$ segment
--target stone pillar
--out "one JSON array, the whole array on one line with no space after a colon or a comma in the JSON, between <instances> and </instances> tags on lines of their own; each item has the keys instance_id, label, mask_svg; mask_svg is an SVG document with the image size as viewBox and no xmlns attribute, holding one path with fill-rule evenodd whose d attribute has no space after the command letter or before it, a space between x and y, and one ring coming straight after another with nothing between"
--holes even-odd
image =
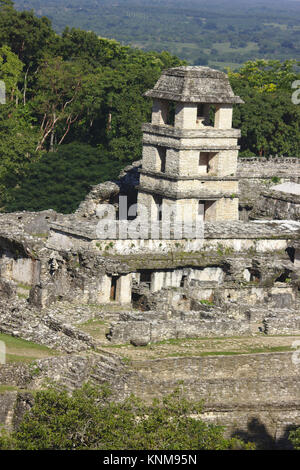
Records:
<instances>
[{"instance_id":1,"label":"stone pillar","mask_svg":"<svg viewBox=\"0 0 300 470\"><path fill-rule=\"evenodd\" d=\"M214 127L218 129L231 129L232 127L232 120L233 110L232 105L222 104L221 106L217 106L216 112L215 115L215 120Z\"/></svg>"},{"instance_id":2,"label":"stone pillar","mask_svg":"<svg viewBox=\"0 0 300 470\"><path fill-rule=\"evenodd\" d=\"M120 276L117 282L116 301L123 305L131 304L132 296L132 275L130 272L129 274Z\"/></svg>"},{"instance_id":3,"label":"stone pillar","mask_svg":"<svg viewBox=\"0 0 300 470\"><path fill-rule=\"evenodd\" d=\"M193 103L179 103L176 105L175 120L175 127L178 127L184 129L195 129L197 126L197 104Z\"/></svg>"},{"instance_id":4,"label":"stone pillar","mask_svg":"<svg viewBox=\"0 0 300 470\"><path fill-rule=\"evenodd\" d=\"M101 304L105 304L110 302L111 281L111 277L107 276L108 275L103 275L102 279L100 281L98 295L98 302Z\"/></svg>"},{"instance_id":5,"label":"stone pillar","mask_svg":"<svg viewBox=\"0 0 300 470\"><path fill-rule=\"evenodd\" d=\"M154 100L152 110L152 124L155 125L166 125L167 121L168 109L168 102L163 100Z\"/></svg>"},{"instance_id":6,"label":"stone pillar","mask_svg":"<svg viewBox=\"0 0 300 470\"><path fill-rule=\"evenodd\" d=\"M151 292L155 292L161 290L164 286L164 277L165 273L162 271L163 272L158 271L160 272L156 272L152 273L151 284Z\"/></svg>"}]
</instances>

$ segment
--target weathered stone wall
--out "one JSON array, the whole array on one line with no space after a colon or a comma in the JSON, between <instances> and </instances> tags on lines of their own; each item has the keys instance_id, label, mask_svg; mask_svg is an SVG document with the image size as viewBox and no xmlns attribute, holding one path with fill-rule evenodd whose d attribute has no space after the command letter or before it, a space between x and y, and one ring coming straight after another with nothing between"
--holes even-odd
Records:
<instances>
[{"instance_id":1,"label":"weathered stone wall","mask_svg":"<svg viewBox=\"0 0 300 470\"><path fill-rule=\"evenodd\" d=\"M240 178L262 178L283 177L287 178L291 177L296 178L300 178L300 158L282 157L272 157L268 158L258 157L251 157L249 158L240 158L238 161L238 169L237 173Z\"/></svg>"},{"instance_id":2,"label":"weathered stone wall","mask_svg":"<svg viewBox=\"0 0 300 470\"><path fill-rule=\"evenodd\" d=\"M280 182L300 182L300 158L279 157L261 158L239 158L238 165L237 175L239 179L240 199L239 198L240 210L240 219L246 221L250 219L265 218L263 217L272 218L274 214L276 218L294 218L290 216L286 217L281 216L277 217L275 213L280 214L282 209L282 214L287 213L287 209L279 202L276 208L272 208L272 202L265 199L262 194L266 192L270 186ZM268 215L264 212L268 210L268 205L270 205L270 211Z\"/></svg>"},{"instance_id":3,"label":"weathered stone wall","mask_svg":"<svg viewBox=\"0 0 300 470\"><path fill-rule=\"evenodd\" d=\"M71 391L88 381L98 384L109 383L112 388L114 399L121 400L133 393L150 403L154 396L162 396L170 392L181 383L188 397L192 400L204 400L204 408L201 417L208 422L227 426L226 435L237 434L247 440L252 439L269 448L277 445L281 448L285 448L289 445L287 439L288 431L292 428L300 425L299 398L299 389L300 367L292 359L292 352L274 353L193 357L176 357L162 359L133 361L125 366L119 358L108 353L93 355L71 355L38 360L34 368L27 365L8 364L0 367L0 383L35 389L43 388L50 381ZM19 396L14 392L0 394L0 422L10 427L13 422L18 422L18 415L30 406L30 401L22 392Z\"/></svg>"},{"instance_id":4,"label":"weathered stone wall","mask_svg":"<svg viewBox=\"0 0 300 470\"><path fill-rule=\"evenodd\" d=\"M270 219L295 220L300 220L300 196L273 190L263 191L261 194L261 198L257 206L257 215L262 218L266 219Z\"/></svg>"},{"instance_id":5,"label":"weathered stone wall","mask_svg":"<svg viewBox=\"0 0 300 470\"><path fill-rule=\"evenodd\" d=\"M177 357L144 361L140 360L125 366L117 357L110 355L85 356L71 355L66 357L43 359L36 362L36 372L26 379L26 387L37 389L45 385L45 380L53 381L72 390L89 380L97 384L109 383L114 391L113 396L119 400L133 393L150 403L154 396L162 396L170 392L181 382L188 397L192 400L204 400L203 418L208 422L227 425L227 435L238 433L241 437L258 441L268 447L276 445L282 448L288 446L287 438L288 430L300 425L299 398L299 388L300 368L292 359L292 352L285 353L273 353L195 357ZM16 398L15 394L7 402L7 407L1 419L5 422ZM5 367L16 371L11 365ZM10 413L10 423L13 418Z\"/></svg>"},{"instance_id":6,"label":"weathered stone wall","mask_svg":"<svg viewBox=\"0 0 300 470\"><path fill-rule=\"evenodd\" d=\"M12 303L0 301L0 332L18 337L41 344L53 349L70 353L95 348L95 342L91 336L72 326L64 323L56 319L54 315L47 315L41 316L39 311L30 308L25 302L15 299Z\"/></svg>"},{"instance_id":7,"label":"weathered stone wall","mask_svg":"<svg viewBox=\"0 0 300 470\"><path fill-rule=\"evenodd\" d=\"M126 321L114 323L111 328L109 337L114 344L124 344L130 342L135 345L141 345L174 338L196 338L216 336L232 336L238 334L239 336L251 334L250 323L247 318L235 318L231 315L206 315L191 311L189 312L182 312L182 319L171 319L147 321L147 315L139 321L128 319Z\"/></svg>"},{"instance_id":8,"label":"weathered stone wall","mask_svg":"<svg viewBox=\"0 0 300 470\"><path fill-rule=\"evenodd\" d=\"M287 439L288 430L300 424L299 401L299 367L292 362L292 353L274 353L249 355L188 358L171 358L148 361L134 361L132 367L137 371L137 376L131 376L131 386L135 393L150 401L154 389L157 394L164 394L171 391L179 381L183 381L188 395L192 400L199 400L204 399L205 407L203 417L209 422L228 425L227 431L228 435L237 432L246 439L253 438L257 441L263 441L268 446L273 446L275 440L281 447L288 446Z\"/></svg>"}]
</instances>

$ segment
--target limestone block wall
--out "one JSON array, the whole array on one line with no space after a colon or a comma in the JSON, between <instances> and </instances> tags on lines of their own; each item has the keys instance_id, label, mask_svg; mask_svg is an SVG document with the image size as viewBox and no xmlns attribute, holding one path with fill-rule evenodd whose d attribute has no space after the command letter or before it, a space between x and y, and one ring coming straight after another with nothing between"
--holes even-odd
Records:
<instances>
[{"instance_id":1,"label":"limestone block wall","mask_svg":"<svg viewBox=\"0 0 300 470\"><path fill-rule=\"evenodd\" d=\"M143 341L144 344L153 343L164 340L178 338L196 338L221 336L223 337L235 335L238 330L240 336L251 334L250 326L247 320L229 318L225 319L196 319L187 318L186 320L175 320L153 321L144 322L138 321L117 322L112 325L110 334L112 344L124 344L130 342Z\"/></svg>"},{"instance_id":2,"label":"limestone block wall","mask_svg":"<svg viewBox=\"0 0 300 470\"><path fill-rule=\"evenodd\" d=\"M3 383L27 386L31 379L34 388L39 387L46 378L65 385L71 390L78 387L88 380L98 383L109 382L115 395L121 400L131 392L151 404L154 396L163 396L176 388L179 381L183 381L184 392L193 400L204 400L204 408L201 417L207 422L226 426L226 433L229 437L236 432L247 440L251 437L267 445L288 446L287 437L289 429L300 426L299 397L300 366L293 363L291 352L275 353L194 357L175 357L151 360L136 360L124 369L117 357L105 357L99 354L87 358L81 355L70 354L56 358L38 360L38 366L42 374L33 380L26 365L16 366L4 366L5 370L0 369L0 382ZM10 398L0 394L0 410L4 410L1 420L1 424L5 423L9 412L13 410L16 399L16 392L9 392ZM11 414L7 422L11 422Z\"/></svg>"},{"instance_id":3,"label":"limestone block wall","mask_svg":"<svg viewBox=\"0 0 300 470\"><path fill-rule=\"evenodd\" d=\"M224 176L235 176L237 171L238 151L239 150L223 150L218 153L218 162L217 175Z\"/></svg>"},{"instance_id":4,"label":"limestone block wall","mask_svg":"<svg viewBox=\"0 0 300 470\"><path fill-rule=\"evenodd\" d=\"M284 157L273 157L265 158L261 157L241 158L238 161L238 173L239 177L244 178L269 178L273 177L292 178L300 178L300 158Z\"/></svg>"},{"instance_id":5,"label":"limestone block wall","mask_svg":"<svg viewBox=\"0 0 300 470\"><path fill-rule=\"evenodd\" d=\"M140 191L138 192L137 205L138 203L137 214L141 216L145 215L151 220L157 221L158 219L158 208L154 198L152 194L147 193Z\"/></svg>"},{"instance_id":6,"label":"limestone block wall","mask_svg":"<svg viewBox=\"0 0 300 470\"><path fill-rule=\"evenodd\" d=\"M173 214L171 217L175 220L179 220L186 221L190 220L193 221L197 220L198 215L198 211L199 199L172 199L164 198L162 205L162 212L164 217L169 221L169 214Z\"/></svg>"},{"instance_id":7,"label":"limestone block wall","mask_svg":"<svg viewBox=\"0 0 300 470\"><path fill-rule=\"evenodd\" d=\"M143 139L143 144L149 144L153 146L158 146L160 145L165 147L178 149L187 150L197 149L205 151L230 150L238 150L239 148L237 145L237 139L226 135L218 136L217 132L216 135L212 135L209 138L206 133L201 135L201 131L197 130L198 135L193 136L193 138L189 137L183 137L177 138L174 136L162 135L148 134L144 134Z\"/></svg>"},{"instance_id":8,"label":"limestone block wall","mask_svg":"<svg viewBox=\"0 0 300 470\"><path fill-rule=\"evenodd\" d=\"M261 193L261 198L258 202L256 212L259 217L263 217L267 219L296 220L300 220L300 196L279 192L281 191L273 191L269 190Z\"/></svg>"},{"instance_id":9,"label":"limestone block wall","mask_svg":"<svg viewBox=\"0 0 300 470\"><path fill-rule=\"evenodd\" d=\"M157 151L157 147L153 145L144 145L143 147L142 162L143 169L150 171L157 172L155 171L160 171L159 160L158 152Z\"/></svg>"},{"instance_id":10,"label":"limestone block wall","mask_svg":"<svg viewBox=\"0 0 300 470\"><path fill-rule=\"evenodd\" d=\"M111 283L111 279L108 275L103 275L99 283L98 292L98 302L101 304L109 303L110 301Z\"/></svg>"},{"instance_id":11,"label":"limestone block wall","mask_svg":"<svg viewBox=\"0 0 300 470\"><path fill-rule=\"evenodd\" d=\"M175 287L180 288L184 277L187 284L193 280L204 281L214 281L218 283L222 282L224 275L223 270L219 267L207 267L203 269L191 268L176 269L172 270L154 271L152 274L151 284L151 288L152 292L158 291L164 288Z\"/></svg>"},{"instance_id":12,"label":"limestone block wall","mask_svg":"<svg viewBox=\"0 0 300 470\"><path fill-rule=\"evenodd\" d=\"M262 403L299 402L299 378L300 370L298 365L293 362L293 353L289 352L271 353L249 354L234 356L181 357L160 359L145 361L134 361L133 367L145 380L145 398L151 392L155 383L157 387L157 392L167 393L178 381L183 381L187 386L187 392L191 398L198 400L205 399L210 405L220 403L224 406L236 403L248 405ZM146 383L152 384L148 389Z\"/></svg>"},{"instance_id":13,"label":"limestone block wall","mask_svg":"<svg viewBox=\"0 0 300 470\"><path fill-rule=\"evenodd\" d=\"M165 171L166 175L181 176L192 176L196 177L201 175L212 176L235 176L237 169L237 162L238 150L226 150L214 151L194 149L187 150L183 150L161 147L166 149ZM158 151L158 147L153 145L144 145L143 150L143 158L142 169L151 172L161 172L161 160ZM200 155L210 153L209 162L209 171L207 171L207 165L201 164L201 160Z\"/></svg>"},{"instance_id":14,"label":"limestone block wall","mask_svg":"<svg viewBox=\"0 0 300 470\"><path fill-rule=\"evenodd\" d=\"M9 280L13 280L17 282L29 285L33 285L39 283L41 264L40 266L40 261L29 258L16 258L12 253L6 252L2 257L0 261L0 274L2 278Z\"/></svg>"},{"instance_id":15,"label":"limestone block wall","mask_svg":"<svg viewBox=\"0 0 300 470\"><path fill-rule=\"evenodd\" d=\"M251 439L267 447L289 448L288 433L290 429L300 425L299 398L299 381L300 367L292 362L292 353L272 353L232 356L189 357L158 359L150 361L133 361L132 368L136 371L137 375L131 379L130 388L138 395L150 402L152 390L155 389L156 394L163 395L173 390L180 381L191 400L204 400L204 409L201 417L207 422L226 426L226 435L230 436L236 433L247 440Z\"/></svg>"},{"instance_id":16,"label":"limestone block wall","mask_svg":"<svg viewBox=\"0 0 300 470\"><path fill-rule=\"evenodd\" d=\"M216 211L215 220L238 220L239 218L238 203L238 198L233 196L232 198L222 198L216 201Z\"/></svg>"},{"instance_id":17,"label":"limestone block wall","mask_svg":"<svg viewBox=\"0 0 300 470\"><path fill-rule=\"evenodd\" d=\"M0 425L1 425L7 430L11 430L13 426L14 410L17 398L17 392L15 391L11 391L9 392L1 393L0 396Z\"/></svg>"},{"instance_id":18,"label":"limestone block wall","mask_svg":"<svg viewBox=\"0 0 300 470\"><path fill-rule=\"evenodd\" d=\"M201 178L193 179L189 179L175 180L142 174L141 173L140 184L141 188L149 188L149 190L156 191L160 193L163 193L167 196L173 193L174 195L178 192L184 194L189 195L189 197L197 197L197 195L202 196L205 200L205 195L221 194L225 194L229 195L233 194L237 195L238 191L238 181L233 179L224 180L222 179L207 179L201 180Z\"/></svg>"}]
</instances>

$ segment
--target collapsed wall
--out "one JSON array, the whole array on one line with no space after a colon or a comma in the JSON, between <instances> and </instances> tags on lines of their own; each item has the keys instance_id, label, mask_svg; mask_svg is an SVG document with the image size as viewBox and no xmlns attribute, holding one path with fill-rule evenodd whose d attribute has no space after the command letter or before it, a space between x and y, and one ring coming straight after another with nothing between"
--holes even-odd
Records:
<instances>
[{"instance_id":1,"label":"collapsed wall","mask_svg":"<svg viewBox=\"0 0 300 470\"><path fill-rule=\"evenodd\" d=\"M259 157L247 158L239 158L237 174L239 180L240 197L239 204L240 220L246 221L260 218L291 219L298 220L298 215L294 219L293 214L298 214L298 209L289 203L294 201L286 200L281 198L282 194L276 197L271 201L272 195L268 189L276 184L287 182L300 183L300 158L282 157L277 156L266 158ZM270 199L266 200L268 194ZM274 199L278 199L277 204Z\"/></svg>"}]
</instances>

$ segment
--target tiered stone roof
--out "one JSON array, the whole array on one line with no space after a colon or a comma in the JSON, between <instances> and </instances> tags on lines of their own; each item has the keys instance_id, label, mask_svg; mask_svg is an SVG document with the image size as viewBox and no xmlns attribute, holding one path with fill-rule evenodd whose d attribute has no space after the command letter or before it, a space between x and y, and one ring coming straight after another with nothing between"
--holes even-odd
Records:
<instances>
[{"instance_id":1,"label":"tiered stone roof","mask_svg":"<svg viewBox=\"0 0 300 470\"><path fill-rule=\"evenodd\" d=\"M245 103L239 96L235 96L229 82L227 75L223 72L206 67L198 66L183 66L169 69L163 72L153 89L146 92L145 95L152 98L169 100L181 102L185 102L234 104Z\"/></svg>"}]
</instances>

